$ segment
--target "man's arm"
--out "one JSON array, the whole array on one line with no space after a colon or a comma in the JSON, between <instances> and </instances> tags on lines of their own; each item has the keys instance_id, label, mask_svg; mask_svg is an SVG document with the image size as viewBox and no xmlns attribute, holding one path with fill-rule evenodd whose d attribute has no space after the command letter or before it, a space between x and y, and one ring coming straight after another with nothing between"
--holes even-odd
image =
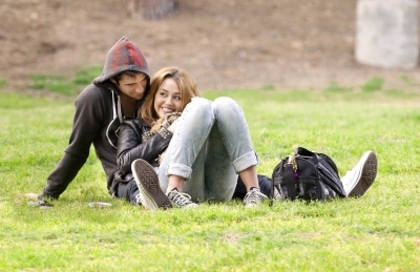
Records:
<instances>
[{"instance_id":1,"label":"man's arm","mask_svg":"<svg viewBox=\"0 0 420 272\"><path fill-rule=\"evenodd\" d=\"M102 94L95 85L90 85L77 97L75 104L75 114L73 122L73 127L68 146L65 151L63 156L52 173L48 176L47 183L40 197L42 199L46 197L57 199L63 193L85 163L89 155L90 147L93 141L97 135L103 123L103 113L105 109Z\"/></svg>"}]
</instances>

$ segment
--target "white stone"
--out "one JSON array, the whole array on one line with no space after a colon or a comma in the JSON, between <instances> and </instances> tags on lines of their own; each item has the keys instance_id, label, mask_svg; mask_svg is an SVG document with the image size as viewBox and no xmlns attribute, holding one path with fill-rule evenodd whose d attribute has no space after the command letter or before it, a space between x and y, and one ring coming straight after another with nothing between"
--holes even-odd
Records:
<instances>
[{"instance_id":1,"label":"white stone","mask_svg":"<svg viewBox=\"0 0 420 272\"><path fill-rule=\"evenodd\" d=\"M418 0L359 0L357 4L357 8L355 50L355 56L358 63L385 68L412 69L418 65L419 53L419 38L418 27L419 5Z\"/></svg>"}]
</instances>

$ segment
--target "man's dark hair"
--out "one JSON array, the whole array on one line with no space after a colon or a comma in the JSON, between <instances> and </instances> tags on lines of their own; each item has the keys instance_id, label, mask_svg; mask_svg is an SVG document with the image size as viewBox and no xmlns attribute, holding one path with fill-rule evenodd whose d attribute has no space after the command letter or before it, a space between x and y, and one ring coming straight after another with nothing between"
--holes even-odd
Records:
<instances>
[{"instance_id":1,"label":"man's dark hair","mask_svg":"<svg viewBox=\"0 0 420 272\"><path fill-rule=\"evenodd\" d=\"M137 74L141 73L141 72L129 70L122 72L113 77L117 83L117 85L119 85L119 81L120 81L123 75L126 75L132 78L135 78Z\"/></svg>"}]
</instances>

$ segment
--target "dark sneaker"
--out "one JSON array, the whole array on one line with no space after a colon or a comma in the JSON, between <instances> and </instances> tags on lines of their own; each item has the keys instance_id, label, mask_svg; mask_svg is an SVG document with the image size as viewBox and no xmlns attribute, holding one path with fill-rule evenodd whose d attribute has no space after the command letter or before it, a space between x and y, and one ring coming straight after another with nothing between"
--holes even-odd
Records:
<instances>
[{"instance_id":1,"label":"dark sneaker","mask_svg":"<svg viewBox=\"0 0 420 272\"><path fill-rule=\"evenodd\" d=\"M191 196L188 194L184 192L180 192L175 188L169 192L168 191L167 196L175 207L182 208L195 208L199 205L191 201Z\"/></svg>"},{"instance_id":2,"label":"dark sneaker","mask_svg":"<svg viewBox=\"0 0 420 272\"><path fill-rule=\"evenodd\" d=\"M259 190L261 189L253 187L247 194L246 194L243 201L245 206L245 207L250 208L254 207L260 204L266 200L268 200L268 197Z\"/></svg>"},{"instance_id":3,"label":"dark sneaker","mask_svg":"<svg viewBox=\"0 0 420 272\"><path fill-rule=\"evenodd\" d=\"M168 208L172 208L172 204L168 198L163 192L160 187L158 177L156 173L154 168L147 162L141 159L138 159L133 162L131 166L133 175L139 190L141 197L141 204L146 208L152 210L156 210L160 208L166 209Z\"/></svg>"},{"instance_id":4,"label":"dark sneaker","mask_svg":"<svg viewBox=\"0 0 420 272\"><path fill-rule=\"evenodd\" d=\"M341 179L344 189L348 198L352 196L357 197L361 196L368 190L375 180L377 173L377 169L378 165L377 158L375 153L371 151L366 151L362 157L356 165L351 171L347 172L345 176Z\"/></svg>"}]
</instances>

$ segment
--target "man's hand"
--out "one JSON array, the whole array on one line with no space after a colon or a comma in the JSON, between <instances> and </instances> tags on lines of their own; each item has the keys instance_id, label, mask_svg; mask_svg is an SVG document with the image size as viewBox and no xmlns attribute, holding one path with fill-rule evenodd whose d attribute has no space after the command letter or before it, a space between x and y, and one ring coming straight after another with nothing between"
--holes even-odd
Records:
<instances>
[{"instance_id":1,"label":"man's hand","mask_svg":"<svg viewBox=\"0 0 420 272\"><path fill-rule=\"evenodd\" d=\"M52 208L53 206L52 204L47 201L45 196L34 193L26 193L25 195L28 199L35 200L28 202L28 206L39 207L42 209Z\"/></svg>"}]
</instances>

